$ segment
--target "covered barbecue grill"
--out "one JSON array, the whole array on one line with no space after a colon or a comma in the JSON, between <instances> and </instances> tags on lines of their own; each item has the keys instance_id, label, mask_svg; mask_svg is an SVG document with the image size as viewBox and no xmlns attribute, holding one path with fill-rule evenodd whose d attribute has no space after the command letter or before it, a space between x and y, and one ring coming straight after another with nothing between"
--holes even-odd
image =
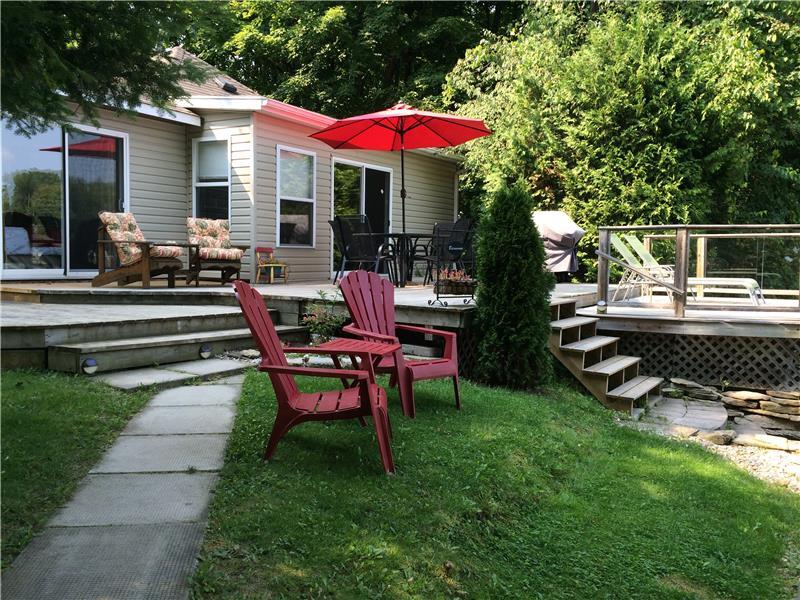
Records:
<instances>
[{"instance_id":1,"label":"covered barbecue grill","mask_svg":"<svg viewBox=\"0 0 800 600\"><path fill-rule=\"evenodd\" d=\"M535 211L533 217L534 221L544 244L547 269L557 274L575 273L578 269L578 263L576 253L577 244L586 233L564 211Z\"/></svg>"}]
</instances>

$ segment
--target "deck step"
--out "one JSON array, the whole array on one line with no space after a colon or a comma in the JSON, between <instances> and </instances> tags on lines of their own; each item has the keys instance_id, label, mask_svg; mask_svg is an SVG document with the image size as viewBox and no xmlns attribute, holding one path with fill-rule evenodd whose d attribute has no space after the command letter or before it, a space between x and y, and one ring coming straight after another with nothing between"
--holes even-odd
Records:
<instances>
[{"instance_id":1,"label":"deck step","mask_svg":"<svg viewBox=\"0 0 800 600\"><path fill-rule=\"evenodd\" d=\"M97 362L97 373L139 367L168 364L198 359L201 346L207 346L212 357L225 351L254 347L250 330L246 328L232 329L107 340L54 345L47 349L48 368L59 371L79 373L84 360L91 358ZM307 328L299 326L276 325L276 329L281 340L304 341L307 335Z\"/></svg>"},{"instance_id":2,"label":"deck step","mask_svg":"<svg viewBox=\"0 0 800 600\"><path fill-rule=\"evenodd\" d=\"M596 335L582 340L561 346L562 350L581 352L587 352L601 348L617 342L620 339L617 337Z\"/></svg>"},{"instance_id":3,"label":"deck step","mask_svg":"<svg viewBox=\"0 0 800 600\"><path fill-rule=\"evenodd\" d=\"M584 372L602 375L612 375L640 362L641 359L638 357L622 355L618 355L585 368Z\"/></svg>"},{"instance_id":4,"label":"deck step","mask_svg":"<svg viewBox=\"0 0 800 600\"><path fill-rule=\"evenodd\" d=\"M633 400L640 398L659 386L663 383L663 378L643 376L637 376L608 392L608 397Z\"/></svg>"},{"instance_id":5,"label":"deck step","mask_svg":"<svg viewBox=\"0 0 800 600\"><path fill-rule=\"evenodd\" d=\"M551 306L563 305L568 304L574 304L578 301L573 298L556 298L554 299L550 299L549 304Z\"/></svg>"},{"instance_id":6,"label":"deck step","mask_svg":"<svg viewBox=\"0 0 800 600\"><path fill-rule=\"evenodd\" d=\"M555 321L550 321L551 328L555 330L560 330L592 324L598 322L599 318L583 317L570 317Z\"/></svg>"}]
</instances>

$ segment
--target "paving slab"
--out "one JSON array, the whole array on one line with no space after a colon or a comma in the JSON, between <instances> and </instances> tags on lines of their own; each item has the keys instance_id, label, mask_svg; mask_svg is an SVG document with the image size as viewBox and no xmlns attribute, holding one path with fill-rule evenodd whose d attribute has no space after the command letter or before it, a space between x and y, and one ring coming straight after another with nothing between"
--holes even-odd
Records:
<instances>
[{"instance_id":1,"label":"paving slab","mask_svg":"<svg viewBox=\"0 0 800 600\"><path fill-rule=\"evenodd\" d=\"M224 385L220 384L213 387L205 386L184 386L165 390L157 394L150 402L148 406L154 407L159 406L218 405L234 405L240 393L240 386L228 384Z\"/></svg>"},{"instance_id":2,"label":"paving slab","mask_svg":"<svg viewBox=\"0 0 800 600\"><path fill-rule=\"evenodd\" d=\"M196 435L121 436L89 473L133 473L156 472L174 472L191 470L204 471L215 471L222 468L227 437L223 434L202 434Z\"/></svg>"},{"instance_id":3,"label":"paving slab","mask_svg":"<svg viewBox=\"0 0 800 600\"><path fill-rule=\"evenodd\" d=\"M131 420L123 431L121 435L152 435L175 434L228 433L232 430L234 416L234 406L213 405L211 406L163 406L147 407Z\"/></svg>"},{"instance_id":4,"label":"paving slab","mask_svg":"<svg viewBox=\"0 0 800 600\"><path fill-rule=\"evenodd\" d=\"M95 378L115 388L126 390L131 390L152 385L163 385L168 384L175 385L179 383L193 378L194 375L184 372L178 372L155 368L141 368L123 371L113 372L97 375Z\"/></svg>"},{"instance_id":5,"label":"paving slab","mask_svg":"<svg viewBox=\"0 0 800 600\"><path fill-rule=\"evenodd\" d=\"M202 521L205 517L211 490L218 476L213 473L166 473L162 474L124 474L90 475L86 477L71 501L54 516L49 526L90 526L147 524Z\"/></svg>"},{"instance_id":6,"label":"paving slab","mask_svg":"<svg viewBox=\"0 0 800 600\"><path fill-rule=\"evenodd\" d=\"M71 600L98 599L141 600L174 600L188 598L189 593L187 579L193 570L202 539L204 525L198 523L177 523L171 524L100 527L49 528L41 535L36 537L3 574L2 583L3 598L7 600Z\"/></svg>"},{"instance_id":7,"label":"paving slab","mask_svg":"<svg viewBox=\"0 0 800 600\"><path fill-rule=\"evenodd\" d=\"M206 376L229 373L232 374L242 371L252 366L249 362L227 359L215 359L211 359L190 361L166 365L160 369L178 372L192 374L196 376Z\"/></svg>"},{"instance_id":8,"label":"paving slab","mask_svg":"<svg viewBox=\"0 0 800 600\"><path fill-rule=\"evenodd\" d=\"M244 381L245 377L244 373L240 373L229 377L204 381L202 385L235 385L240 386Z\"/></svg>"}]
</instances>

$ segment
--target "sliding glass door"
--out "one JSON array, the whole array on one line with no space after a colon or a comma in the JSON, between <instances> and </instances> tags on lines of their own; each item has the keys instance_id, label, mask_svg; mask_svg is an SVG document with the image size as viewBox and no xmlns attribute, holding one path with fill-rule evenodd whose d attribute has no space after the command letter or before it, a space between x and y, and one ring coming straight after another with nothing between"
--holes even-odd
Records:
<instances>
[{"instance_id":1,"label":"sliding glass door","mask_svg":"<svg viewBox=\"0 0 800 600\"><path fill-rule=\"evenodd\" d=\"M69 274L88 275L97 270L96 240L99 221L96 213L103 210L120 211L124 205L125 134L77 129L64 130L53 128L29 138L18 135L3 122L2 127L2 274L5 279L55 278Z\"/></svg>"}]
</instances>

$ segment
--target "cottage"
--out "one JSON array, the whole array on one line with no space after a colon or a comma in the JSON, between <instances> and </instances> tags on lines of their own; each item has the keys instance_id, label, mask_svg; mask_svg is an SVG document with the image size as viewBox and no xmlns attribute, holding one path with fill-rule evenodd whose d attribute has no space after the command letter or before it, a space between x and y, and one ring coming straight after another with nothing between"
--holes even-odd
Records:
<instances>
[{"instance_id":1,"label":"cottage","mask_svg":"<svg viewBox=\"0 0 800 600\"><path fill-rule=\"evenodd\" d=\"M262 96L179 47L172 50L173 60L200 62L211 75L202 85L185 82L186 97L176 101L169 113L142 103L133 118L102 109L99 128L85 123L76 114L75 129L54 128L30 138L19 136L2 124L2 279L89 279L97 273L96 235L98 210L133 212L149 240L186 240L186 216L230 219L232 243L273 246L290 267L294 281L320 281L331 277L333 251L329 220L336 214L366 213L375 230L397 231L400 221L400 156L396 153L335 150L307 136L333 122L333 118ZM457 210L457 161L438 152L421 150L406 152L407 228L411 231L430 231L435 222L452 220ZM250 251L244 256L242 277L250 277L253 257Z\"/></svg>"}]
</instances>

